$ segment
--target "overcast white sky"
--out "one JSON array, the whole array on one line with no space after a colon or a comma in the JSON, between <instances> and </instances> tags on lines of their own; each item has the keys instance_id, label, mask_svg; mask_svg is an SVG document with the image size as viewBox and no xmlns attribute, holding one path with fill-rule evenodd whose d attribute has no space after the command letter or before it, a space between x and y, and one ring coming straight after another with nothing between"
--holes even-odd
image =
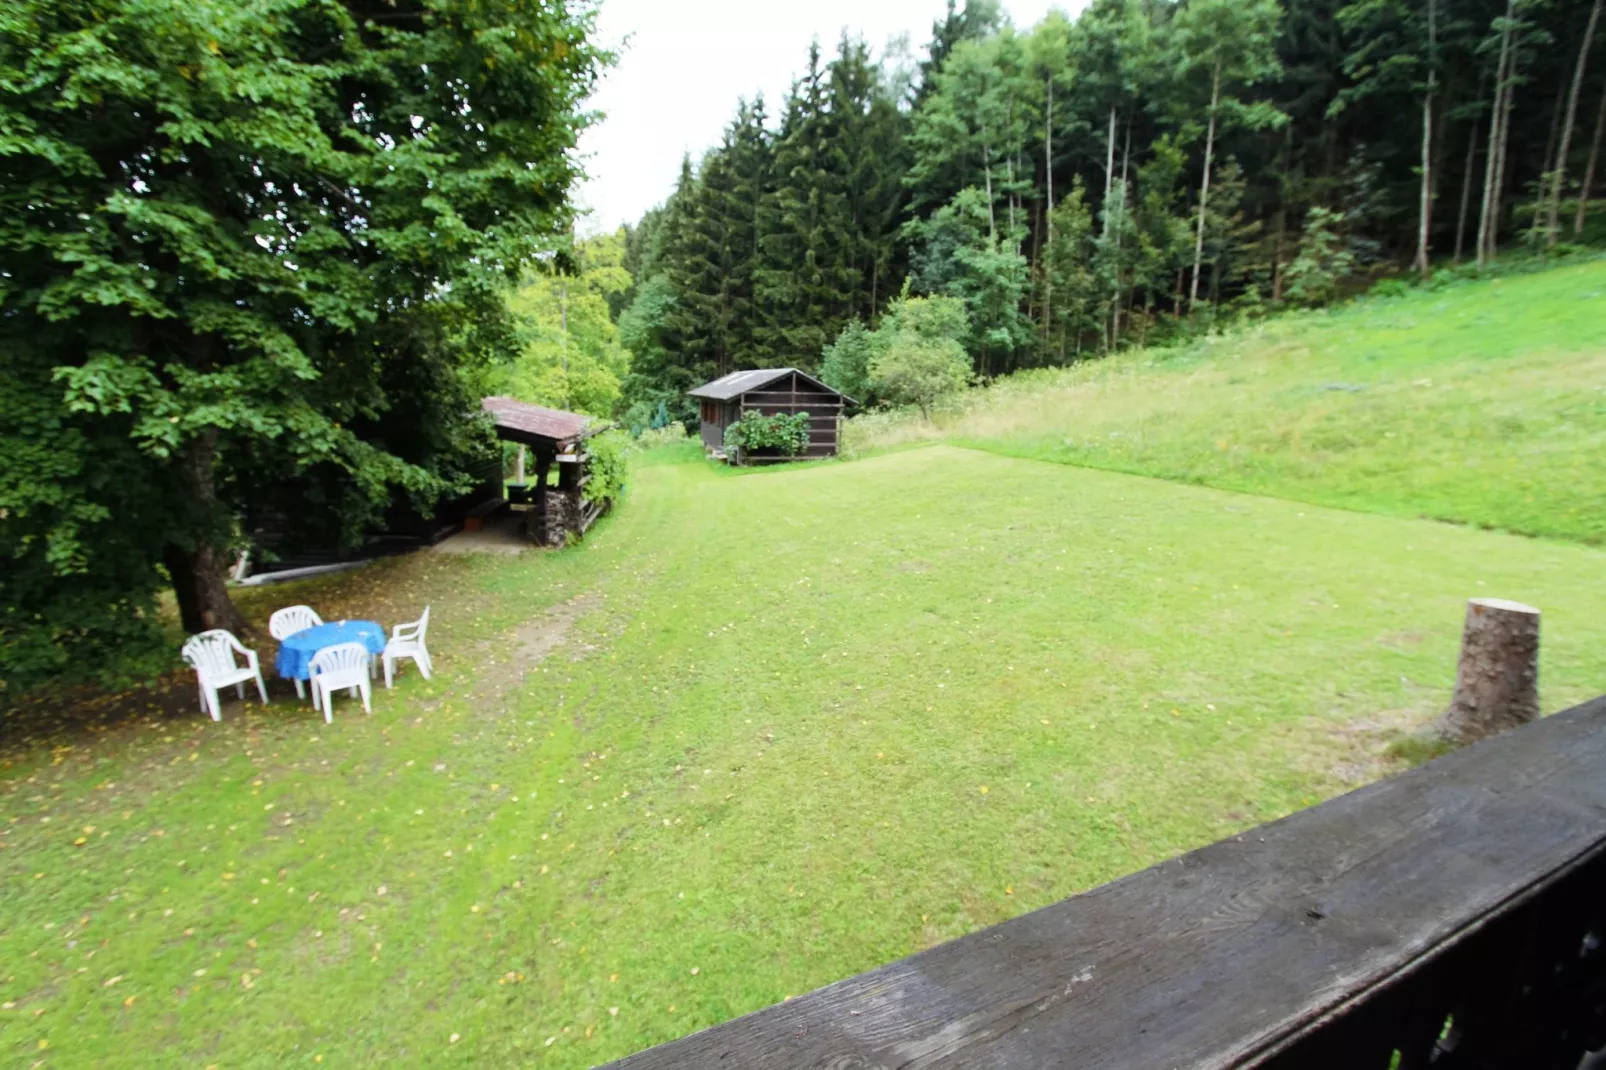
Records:
<instances>
[{"instance_id":1,"label":"overcast white sky","mask_svg":"<svg viewBox=\"0 0 1606 1070\"><path fill-rule=\"evenodd\" d=\"M604 46L622 50L619 63L607 73L591 104L607 117L583 136L581 146L591 178L579 191L579 203L593 212L580 226L585 233L611 229L636 218L671 193L683 154L689 151L695 159L715 143L734 114L738 98L763 92L770 115L777 115L784 93L805 63L809 40L818 36L824 53L831 54L844 27L865 39L878 54L889 38L905 32L916 55L929 40L933 22L945 12L944 0L600 0L599 39ZM1005 0L1004 6L1018 27L1033 26L1052 7L1078 11L1086 0Z\"/></svg>"}]
</instances>

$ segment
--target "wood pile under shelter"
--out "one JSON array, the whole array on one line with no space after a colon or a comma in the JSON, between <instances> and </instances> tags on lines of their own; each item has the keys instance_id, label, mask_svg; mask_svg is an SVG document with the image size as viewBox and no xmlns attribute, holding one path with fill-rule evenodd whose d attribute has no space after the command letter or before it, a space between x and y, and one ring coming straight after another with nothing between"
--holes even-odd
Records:
<instances>
[{"instance_id":1,"label":"wood pile under shelter","mask_svg":"<svg viewBox=\"0 0 1606 1070\"><path fill-rule=\"evenodd\" d=\"M530 508L525 513L525 533L536 544L562 546L570 535L580 537L609 505L604 501L588 501L582 491L588 479L584 442L609 426L584 415L540 406L501 396L483 397L481 406L495 421L498 438L522 446L532 454L535 477L533 484L522 482L523 468L520 464L519 479L507 485L507 501L514 505L528 504Z\"/></svg>"},{"instance_id":2,"label":"wood pile under shelter","mask_svg":"<svg viewBox=\"0 0 1606 1070\"><path fill-rule=\"evenodd\" d=\"M797 368L776 368L734 372L689 391L690 396L699 399L701 440L711 455L737 464L831 457L838 452L840 422L844 407L853 400ZM746 456L726 457L725 429L753 411L766 416L804 412L810 413L809 443L804 451L794 456L770 449L752 451Z\"/></svg>"}]
</instances>

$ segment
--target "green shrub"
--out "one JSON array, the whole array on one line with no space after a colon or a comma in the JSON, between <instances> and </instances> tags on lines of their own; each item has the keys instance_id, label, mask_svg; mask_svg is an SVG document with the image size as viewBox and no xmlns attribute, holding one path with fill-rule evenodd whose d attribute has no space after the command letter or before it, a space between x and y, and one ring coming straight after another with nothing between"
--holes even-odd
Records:
<instances>
[{"instance_id":1,"label":"green shrub","mask_svg":"<svg viewBox=\"0 0 1606 1070\"><path fill-rule=\"evenodd\" d=\"M583 487L582 494L587 500L595 502L617 498L624 488L629 466L629 457L633 450L633 442L625 431L611 430L587 439L584 447L589 456L587 467L588 480Z\"/></svg>"},{"instance_id":2,"label":"green shrub","mask_svg":"<svg viewBox=\"0 0 1606 1070\"><path fill-rule=\"evenodd\" d=\"M789 456L794 456L806 450L809 440L810 414L806 412L789 414L779 413L767 416L757 412L748 412L726 429L725 444L727 451L733 453L749 453L757 449L774 448Z\"/></svg>"},{"instance_id":3,"label":"green shrub","mask_svg":"<svg viewBox=\"0 0 1606 1070\"><path fill-rule=\"evenodd\" d=\"M642 430L636 440L637 447L644 450L656 448L661 446L678 444L688 437L686 426L680 420L674 420L661 427L652 427Z\"/></svg>"},{"instance_id":4,"label":"green shrub","mask_svg":"<svg viewBox=\"0 0 1606 1070\"><path fill-rule=\"evenodd\" d=\"M899 333L887 348L873 359L870 365L870 380L879 395L896 404L917 406L924 418L930 420L934 406L944 398L962 390L972 379L969 359L958 342L943 338L928 341L912 334Z\"/></svg>"}]
</instances>

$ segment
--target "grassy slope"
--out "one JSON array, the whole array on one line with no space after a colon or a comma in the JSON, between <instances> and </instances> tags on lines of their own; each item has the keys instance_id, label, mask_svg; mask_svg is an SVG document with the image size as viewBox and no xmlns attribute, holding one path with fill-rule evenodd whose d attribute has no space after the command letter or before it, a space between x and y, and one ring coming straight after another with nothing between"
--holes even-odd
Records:
<instances>
[{"instance_id":1,"label":"grassy slope","mask_svg":"<svg viewBox=\"0 0 1606 1070\"><path fill-rule=\"evenodd\" d=\"M1143 474L1393 515L1425 517L1606 546L1606 315L1606 260L1538 273L1357 302L1332 311L1282 319L1187 350L1142 352L1001 385L987 401L936 429L872 416L854 436L862 448L937 437L1008 454Z\"/></svg>"},{"instance_id":2,"label":"grassy slope","mask_svg":"<svg viewBox=\"0 0 1606 1070\"><path fill-rule=\"evenodd\" d=\"M1344 776L1373 776L1382 730L1428 717L1448 693L1463 598L1479 592L1529 600L1545 607L1544 704L1550 710L1597 692L1606 669L1606 625L1597 611L1606 555L1596 550L942 448L900 452L858 463L727 476L697 463L643 468L627 506L577 551L464 561L428 554L256 595L253 610L305 599L331 614L405 618L433 599L440 677L380 695L371 720L342 701L332 728L289 700L261 712L229 702L224 724L172 718L18 745L0 761L0 1000L0 1059L22 1063L45 1041L55 1065L354 1065L588 1065L741 1013L1067 895L1340 790ZM578 596L588 608L557 652L521 681L509 627Z\"/></svg>"}]
</instances>

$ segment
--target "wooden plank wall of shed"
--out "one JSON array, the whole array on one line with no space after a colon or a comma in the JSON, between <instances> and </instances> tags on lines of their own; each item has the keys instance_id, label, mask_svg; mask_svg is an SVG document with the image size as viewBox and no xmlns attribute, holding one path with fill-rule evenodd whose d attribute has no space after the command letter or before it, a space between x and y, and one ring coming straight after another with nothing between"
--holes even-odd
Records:
<instances>
[{"instance_id":1,"label":"wooden plank wall of shed","mask_svg":"<svg viewBox=\"0 0 1606 1070\"><path fill-rule=\"evenodd\" d=\"M762 388L741 396L741 412L758 411L764 414L808 412L810 416L810 444L803 456L814 457L833 456L837 453L839 424L843 403L839 395L822 391L816 386L793 373Z\"/></svg>"},{"instance_id":2,"label":"wooden plank wall of shed","mask_svg":"<svg viewBox=\"0 0 1606 1070\"><path fill-rule=\"evenodd\" d=\"M724 447L724 435L726 428L738 418L738 408L734 403L707 399L699 399L700 434L701 440L706 448L721 451Z\"/></svg>"}]
</instances>

